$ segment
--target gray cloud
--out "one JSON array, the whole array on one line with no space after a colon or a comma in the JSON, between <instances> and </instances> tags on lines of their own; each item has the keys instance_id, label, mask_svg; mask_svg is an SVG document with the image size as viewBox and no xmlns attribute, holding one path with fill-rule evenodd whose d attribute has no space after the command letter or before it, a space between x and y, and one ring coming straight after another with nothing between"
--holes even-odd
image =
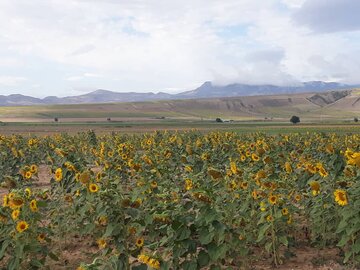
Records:
<instances>
[{"instance_id":1,"label":"gray cloud","mask_svg":"<svg viewBox=\"0 0 360 270\"><path fill-rule=\"evenodd\" d=\"M332 32L353 31L360 30L360 21L359 17L360 11L360 0L307 0L293 16L293 20L297 23L308 27L315 32L321 32L328 33Z\"/></svg>"},{"instance_id":2,"label":"gray cloud","mask_svg":"<svg viewBox=\"0 0 360 270\"><path fill-rule=\"evenodd\" d=\"M249 53L244 58L245 61L252 62L264 62L273 63L277 64L281 62L285 55L285 53L283 49L273 49L271 50L261 50Z\"/></svg>"}]
</instances>

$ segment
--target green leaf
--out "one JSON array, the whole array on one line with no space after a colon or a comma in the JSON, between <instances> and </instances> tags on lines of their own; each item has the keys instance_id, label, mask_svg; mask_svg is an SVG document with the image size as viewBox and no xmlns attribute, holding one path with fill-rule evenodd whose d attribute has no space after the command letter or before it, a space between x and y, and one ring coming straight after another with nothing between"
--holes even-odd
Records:
<instances>
[{"instance_id":1,"label":"green leaf","mask_svg":"<svg viewBox=\"0 0 360 270\"><path fill-rule=\"evenodd\" d=\"M279 237L280 244L281 243L286 246L288 246L288 240L286 236L283 236Z\"/></svg>"},{"instance_id":2,"label":"green leaf","mask_svg":"<svg viewBox=\"0 0 360 270\"><path fill-rule=\"evenodd\" d=\"M227 251L227 247L225 244L217 245L215 243L211 243L208 247L208 252L212 261L217 261L217 260L225 257Z\"/></svg>"},{"instance_id":3,"label":"green leaf","mask_svg":"<svg viewBox=\"0 0 360 270\"><path fill-rule=\"evenodd\" d=\"M40 261L36 259L32 259L30 263L31 265L39 268L43 267L43 265Z\"/></svg>"},{"instance_id":4,"label":"green leaf","mask_svg":"<svg viewBox=\"0 0 360 270\"><path fill-rule=\"evenodd\" d=\"M199 267L204 267L208 265L210 261L210 259L209 255L206 251L202 250L199 253L197 262L198 262Z\"/></svg>"},{"instance_id":5,"label":"green leaf","mask_svg":"<svg viewBox=\"0 0 360 270\"><path fill-rule=\"evenodd\" d=\"M357 239L353 246L352 247L352 251L355 253L359 253L360 251L360 239Z\"/></svg>"},{"instance_id":6,"label":"green leaf","mask_svg":"<svg viewBox=\"0 0 360 270\"><path fill-rule=\"evenodd\" d=\"M269 252L270 252L272 246L272 242L268 242L267 244L266 242L265 249L268 253Z\"/></svg>"},{"instance_id":7,"label":"green leaf","mask_svg":"<svg viewBox=\"0 0 360 270\"><path fill-rule=\"evenodd\" d=\"M103 237L107 237L110 236L115 228L115 227L113 223L109 223L107 226L105 233Z\"/></svg>"},{"instance_id":8,"label":"green leaf","mask_svg":"<svg viewBox=\"0 0 360 270\"><path fill-rule=\"evenodd\" d=\"M342 247L351 239L346 235L343 235L341 239L338 243L337 246Z\"/></svg>"},{"instance_id":9,"label":"green leaf","mask_svg":"<svg viewBox=\"0 0 360 270\"><path fill-rule=\"evenodd\" d=\"M337 231L336 229L336 233L340 233L341 232L347 227L348 223L346 219L342 219L338 226Z\"/></svg>"},{"instance_id":10,"label":"green leaf","mask_svg":"<svg viewBox=\"0 0 360 270\"><path fill-rule=\"evenodd\" d=\"M170 262L168 261L163 261L160 266L160 270L170 270Z\"/></svg>"},{"instance_id":11,"label":"green leaf","mask_svg":"<svg viewBox=\"0 0 360 270\"><path fill-rule=\"evenodd\" d=\"M2 244L2 246L0 252L0 259L2 259L5 253L5 252L11 241L9 240L5 240Z\"/></svg>"},{"instance_id":12,"label":"green leaf","mask_svg":"<svg viewBox=\"0 0 360 270\"><path fill-rule=\"evenodd\" d=\"M195 270L199 269L197 267L197 263L194 261L186 261L181 264L181 269L188 270Z\"/></svg>"},{"instance_id":13,"label":"green leaf","mask_svg":"<svg viewBox=\"0 0 360 270\"><path fill-rule=\"evenodd\" d=\"M37 206L40 207L47 207L48 203L45 201L37 201Z\"/></svg>"},{"instance_id":14,"label":"green leaf","mask_svg":"<svg viewBox=\"0 0 360 270\"><path fill-rule=\"evenodd\" d=\"M178 236L177 240L180 241L187 239L188 239L191 234L191 232L187 227L183 227L181 228L180 228L178 232Z\"/></svg>"},{"instance_id":15,"label":"green leaf","mask_svg":"<svg viewBox=\"0 0 360 270\"><path fill-rule=\"evenodd\" d=\"M135 270L147 270L148 269L146 264L142 264L137 266L132 266L132 268L130 269Z\"/></svg>"},{"instance_id":16,"label":"green leaf","mask_svg":"<svg viewBox=\"0 0 360 270\"><path fill-rule=\"evenodd\" d=\"M264 224L264 225L260 227L258 237L256 241L257 242L258 242L262 241L264 237L266 232L271 226L271 224Z\"/></svg>"},{"instance_id":17,"label":"green leaf","mask_svg":"<svg viewBox=\"0 0 360 270\"><path fill-rule=\"evenodd\" d=\"M55 261L59 261L59 259L53 252L49 252L48 255L51 259Z\"/></svg>"},{"instance_id":18,"label":"green leaf","mask_svg":"<svg viewBox=\"0 0 360 270\"><path fill-rule=\"evenodd\" d=\"M348 262L351 257L353 253L354 252L349 251L345 253L345 257L343 262L346 263Z\"/></svg>"},{"instance_id":19,"label":"green leaf","mask_svg":"<svg viewBox=\"0 0 360 270\"><path fill-rule=\"evenodd\" d=\"M211 233L206 229L204 229L200 231L199 238L200 242L202 245L206 245L210 243L213 240L214 234L212 231Z\"/></svg>"}]
</instances>

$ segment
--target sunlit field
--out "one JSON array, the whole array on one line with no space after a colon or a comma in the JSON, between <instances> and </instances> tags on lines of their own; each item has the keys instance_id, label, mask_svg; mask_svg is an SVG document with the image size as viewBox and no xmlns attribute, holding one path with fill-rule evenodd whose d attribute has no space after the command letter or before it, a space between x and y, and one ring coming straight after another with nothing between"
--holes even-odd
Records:
<instances>
[{"instance_id":1,"label":"sunlit field","mask_svg":"<svg viewBox=\"0 0 360 270\"><path fill-rule=\"evenodd\" d=\"M312 263L322 264L323 254L330 252L331 259L346 269L360 265L360 180L360 136L356 134L307 132L286 134L229 132L225 131L207 132L192 131L162 131L134 134L117 133L98 135L92 131L70 135L65 133L46 136L7 135L0 137L2 200L0 211L0 265L5 269L240 269L270 269L273 265L288 270L300 249L311 248L311 253L317 254Z\"/></svg>"}]
</instances>

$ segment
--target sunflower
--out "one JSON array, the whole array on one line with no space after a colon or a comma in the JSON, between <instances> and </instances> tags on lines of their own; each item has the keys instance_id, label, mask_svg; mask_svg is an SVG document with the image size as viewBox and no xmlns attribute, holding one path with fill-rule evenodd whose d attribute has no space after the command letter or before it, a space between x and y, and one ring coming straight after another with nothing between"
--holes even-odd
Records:
<instances>
[{"instance_id":1,"label":"sunflower","mask_svg":"<svg viewBox=\"0 0 360 270\"><path fill-rule=\"evenodd\" d=\"M287 216L289 213L289 212L288 208L283 208L281 211L283 216Z\"/></svg>"},{"instance_id":2,"label":"sunflower","mask_svg":"<svg viewBox=\"0 0 360 270\"><path fill-rule=\"evenodd\" d=\"M275 205L277 202L277 198L278 200L277 196L273 195L270 195L268 199L269 203L273 205Z\"/></svg>"},{"instance_id":3,"label":"sunflower","mask_svg":"<svg viewBox=\"0 0 360 270\"><path fill-rule=\"evenodd\" d=\"M26 188L25 190L25 194L28 199L30 197L32 193L30 188Z\"/></svg>"},{"instance_id":4,"label":"sunflower","mask_svg":"<svg viewBox=\"0 0 360 270\"><path fill-rule=\"evenodd\" d=\"M69 203L72 203L73 201L73 197L70 195L68 194L64 196L64 200Z\"/></svg>"},{"instance_id":5,"label":"sunflower","mask_svg":"<svg viewBox=\"0 0 360 270\"><path fill-rule=\"evenodd\" d=\"M296 194L294 198L295 200L295 201L299 202L301 199L302 198L300 194Z\"/></svg>"},{"instance_id":6,"label":"sunflower","mask_svg":"<svg viewBox=\"0 0 360 270\"><path fill-rule=\"evenodd\" d=\"M347 194L345 190L337 189L337 191L336 189L334 193L335 199L335 200L340 206L344 206L348 204Z\"/></svg>"},{"instance_id":7,"label":"sunflower","mask_svg":"<svg viewBox=\"0 0 360 270\"><path fill-rule=\"evenodd\" d=\"M5 207L8 207L9 205L9 197L6 195L4 195L3 200L3 205L1 206Z\"/></svg>"},{"instance_id":8,"label":"sunflower","mask_svg":"<svg viewBox=\"0 0 360 270\"><path fill-rule=\"evenodd\" d=\"M293 169L292 171L292 167L290 163L288 162L286 162L285 165L285 170L288 174L292 173Z\"/></svg>"},{"instance_id":9,"label":"sunflower","mask_svg":"<svg viewBox=\"0 0 360 270\"><path fill-rule=\"evenodd\" d=\"M25 177L26 179L30 179L32 176L32 175L31 171L26 171L25 173Z\"/></svg>"},{"instance_id":10,"label":"sunflower","mask_svg":"<svg viewBox=\"0 0 360 270\"><path fill-rule=\"evenodd\" d=\"M313 196L315 196L319 194L320 192L320 186L319 182L315 181L313 181L308 184L310 185L312 192Z\"/></svg>"},{"instance_id":11,"label":"sunflower","mask_svg":"<svg viewBox=\"0 0 360 270\"><path fill-rule=\"evenodd\" d=\"M140 254L139 256L138 254L138 260L143 263L147 264L149 262L150 258L150 257L144 254Z\"/></svg>"},{"instance_id":12,"label":"sunflower","mask_svg":"<svg viewBox=\"0 0 360 270\"><path fill-rule=\"evenodd\" d=\"M142 238L138 238L136 241L136 245L139 249L140 248L144 245L144 239Z\"/></svg>"},{"instance_id":13,"label":"sunflower","mask_svg":"<svg viewBox=\"0 0 360 270\"><path fill-rule=\"evenodd\" d=\"M185 179L185 189L188 191L192 189L193 187L193 183L191 179Z\"/></svg>"},{"instance_id":14,"label":"sunflower","mask_svg":"<svg viewBox=\"0 0 360 270\"><path fill-rule=\"evenodd\" d=\"M82 175L79 176L79 180L82 184L86 185L90 180L90 173L87 171L84 172L80 174Z\"/></svg>"},{"instance_id":15,"label":"sunflower","mask_svg":"<svg viewBox=\"0 0 360 270\"><path fill-rule=\"evenodd\" d=\"M235 174L237 173L237 167L235 162L231 162L230 164L230 168L232 173Z\"/></svg>"},{"instance_id":16,"label":"sunflower","mask_svg":"<svg viewBox=\"0 0 360 270\"><path fill-rule=\"evenodd\" d=\"M266 203L262 201L260 204L260 211L264 212L265 210L266 212Z\"/></svg>"},{"instance_id":17,"label":"sunflower","mask_svg":"<svg viewBox=\"0 0 360 270\"><path fill-rule=\"evenodd\" d=\"M104 249L107 245L107 243L105 239L103 238L101 238L97 240L97 242L99 249Z\"/></svg>"},{"instance_id":18,"label":"sunflower","mask_svg":"<svg viewBox=\"0 0 360 270\"><path fill-rule=\"evenodd\" d=\"M258 194L258 193L255 189L254 191L253 189L252 194L253 199L257 200L259 195Z\"/></svg>"},{"instance_id":19,"label":"sunflower","mask_svg":"<svg viewBox=\"0 0 360 270\"><path fill-rule=\"evenodd\" d=\"M41 233L37 236L37 240L41 243L43 243L44 242L46 237L45 233Z\"/></svg>"},{"instance_id":20,"label":"sunflower","mask_svg":"<svg viewBox=\"0 0 360 270\"><path fill-rule=\"evenodd\" d=\"M259 156L257 154L253 153L251 156L252 160L255 161L259 161Z\"/></svg>"},{"instance_id":21,"label":"sunflower","mask_svg":"<svg viewBox=\"0 0 360 270\"><path fill-rule=\"evenodd\" d=\"M57 168L55 172L55 179L58 183L59 182L61 181L63 177L63 173L61 168Z\"/></svg>"},{"instance_id":22,"label":"sunflower","mask_svg":"<svg viewBox=\"0 0 360 270\"><path fill-rule=\"evenodd\" d=\"M246 156L245 155L241 155L240 159L243 163L246 159Z\"/></svg>"},{"instance_id":23,"label":"sunflower","mask_svg":"<svg viewBox=\"0 0 360 270\"><path fill-rule=\"evenodd\" d=\"M155 189L155 187L156 189L158 185L156 181L152 181L150 184L151 188Z\"/></svg>"},{"instance_id":24,"label":"sunflower","mask_svg":"<svg viewBox=\"0 0 360 270\"><path fill-rule=\"evenodd\" d=\"M324 169L326 168L321 167L320 166L319 171L320 176L325 177L329 176L328 175L328 172Z\"/></svg>"},{"instance_id":25,"label":"sunflower","mask_svg":"<svg viewBox=\"0 0 360 270\"><path fill-rule=\"evenodd\" d=\"M152 268L156 269L160 269L160 262L157 260L153 258L151 258L148 263L148 265Z\"/></svg>"},{"instance_id":26,"label":"sunflower","mask_svg":"<svg viewBox=\"0 0 360 270\"><path fill-rule=\"evenodd\" d=\"M89 191L93 193L94 193L98 192L99 188L100 187L96 184L93 184L93 183L89 185Z\"/></svg>"},{"instance_id":27,"label":"sunflower","mask_svg":"<svg viewBox=\"0 0 360 270\"><path fill-rule=\"evenodd\" d=\"M9 205L11 209L17 209L21 207L22 207L23 203L24 205L24 200L20 197L15 197L9 200Z\"/></svg>"},{"instance_id":28,"label":"sunflower","mask_svg":"<svg viewBox=\"0 0 360 270\"><path fill-rule=\"evenodd\" d=\"M30 166L30 172L34 174L36 174L38 172L38 168L37 165L34 164Z\"/></svg>"},{"instance_id":29,"label":"sunflower","mask_svg":"<svg viewBox=\"0 0 360 270\"><path fill-rule=\"evenodd\" d=\"M98 221L99 225L104 226L106 226L108 222L108 217L106 216L100 216L98 219Z\"/></svg>"},{"instance_id":30,"label":"sunflower","mask_svg":"<svg viewBox=\"0 0 360 270\"><path fill-rule=\"evenodd\" d=\"M0 223L6 223L7 221L7 217L4 215L0 214Z\"/></svg>"},{"instance_id":31,"label":"sunflower","mask_svg":"<svg viewBox=\"0 0 360 270\"><path fill-rule=\"evenodd\" d=\"M241 185L240 185L242 189L246 190L248 187L248 182L242 182Z\"/></svg>"},{"instance_id":32,"label":"sunflower","mask_svg":"<svg viewBox=\"0 0 360 270\"><path fill-rule=\"evenodd\" d=\"M21 233L28 229L29 228L29 224L25 221L19 221L16 226L16 230L20 233Z\"/></svg>"},{"instance_id":33,"label":"sunflower","mask_svg":"<svg viewBox=\"0 0 360 270\"><path fill-rule=\"evenodd\" d=\"M13 220L17 220L20 214L20 210L18 209L14 210L13 210L11 214L11 216Z\"/></svg>"},{"instance_id":34,"label":"sunflower","mask_svg":"<svg viewBox=\"0 0 360 270\"><path fill-rule=\"evenodd\" d=\"M96 176L96 181L99 182L100 182L103 176L102 172L98 172Z\"/></svg>"},{"instance_id":35,"label":"sunflower","mask_svg":"<svg viewBox=\"0 0 360 270\"><path fill-rule=\"evenodd\" d=\"M31 200L30 204L30 208L32 212L36 212L38 210L37 206L37 202L34 198L33 200Z\"/></svg>"},{"instance_id":36,"label":"sunflower","mask_svg":"<svg viewBox=\"0 0 360 270\"><path fill-rule=\"evenodd\" d=\"M272 215L268 215L266 218L266 219L268 222L272 222L274 219Z\"/></svg>"},{"instance_id":37,"label":"sunflower","mask_svg":"<svg viewBox=\"0 0 360 270\"><path fill-rule=\"evenodd\" d=\"M186 172L192 172L193 170L193 168L192 167L187 165L188 166L184 166L186 167L184 168Z\"/></svg>"}]
</instances>

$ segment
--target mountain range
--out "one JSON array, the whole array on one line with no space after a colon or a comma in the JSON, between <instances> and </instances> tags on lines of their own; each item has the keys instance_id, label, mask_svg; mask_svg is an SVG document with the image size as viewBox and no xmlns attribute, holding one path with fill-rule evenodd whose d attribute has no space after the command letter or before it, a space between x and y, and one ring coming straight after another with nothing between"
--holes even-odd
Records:
<instances>
[{"instance_id":1,"label":"mountain range","mask_svg":"<svg viewBox=\"0 0 360 270\"><path fill-rule=\"evenodd\" d=\"M311 81L295 86L256 85L240 84L238 83L221 86L216 85L211 82L206 82L196 89L175 94L171 94L162 92L156 93L148 92L144 93L128 92L117 92L100 89L83 95L63 97L49 96L42 99L18 94L14 94L6 96L0 94L0 106L12 106L35 105L66 104L104 103L129 102L134 102L160 100L187 99L210 98L227 97L263 95L282 94L290 94L310 92L322 92L332 90L352 89L360 87L360 85L350 85L333 82Z\"/></svg>"}]
</instances>

